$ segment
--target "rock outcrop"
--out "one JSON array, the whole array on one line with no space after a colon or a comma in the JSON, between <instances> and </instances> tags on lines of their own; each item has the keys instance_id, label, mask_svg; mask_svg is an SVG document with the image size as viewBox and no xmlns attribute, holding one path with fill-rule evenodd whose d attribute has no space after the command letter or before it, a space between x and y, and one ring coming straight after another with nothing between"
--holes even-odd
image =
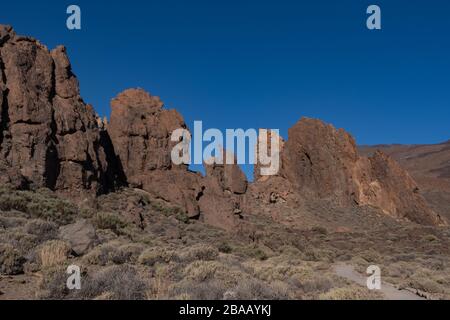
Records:
<instances>
[{"instance_id":1,"label":"rock outcrop","mask_svg":"<svg viewBox=\"0 0 450 320\"><path fill-rule=\"evenodd\" d=\"M315 119L303 118L289 130L289 139L282 143L280 172L277 177L271 177L269 183L262 177L256 176L256 184L260 184L262 188L255 188L265 193L264 198L274 201L279 197L279 190L273 195L271 189L276 189L280 184L287 193L291 192L304 199L321 199L328 200L340 207L346 207L354 205L367 205L379 208L385 213L396 218L406 219L418 223L436 225L445 222L431 210L419 192L417 185L407 172L400 167L395 161L381 152L377 152L371 157L363 157L359 156L354 138L342 129L337 130L332 126Z\"/></svg>"},{"instance_id":2,"label":"rock outcrop","mask_svg":"<svg viewBox=\"0 0 450 320\"><path fill-rule=\"evenodd\" d=\"M122 166L129 186L142 189L152 194L156 197L176 205L185 210L190 218L201 218L210 224L219 226L223 228L231 228L236 222L236 217L239 212L239 200L234 198L246 191L246 179L239 167L231 165L223 166L214 165L207 169L207 176L203 177L198 173L191 172L186 165L174 165L171 160L172 149L178 142L170 141L173 130L187 128L182 117L177 111L164 109L161 100L157 97L153 96L141 89L128 89L117 96L111 103L112 110L110 122L107 127L116 155Z\"/></svg>"},{"instance_id":3,"label":"rock outcrop","mask_svg":"<svg viewBox=\"0 0 450 320\"><path fill-rule=\"evenodd\" d=\"M387 154L398 162L403 168L407 170L418 184L421 192L434 211L438 213L449 220L450 218L450 141L442 143L429 145L390 145L360 146L358 149L361 154L370 156L379 150Z\"/></svg>"},{"instance_id":4,"label":"rock outcrop","mask_svg":"<svg viewBox=\"0 0 450 320\"><path fill-rule=\"evenodd\" d=\"M79 92L78 81L74 75L64 47L58 47L51 52L43 45L32 38L17 36L10 26L0 26L0 99L1 103L0 134L0 161L5 168L11 168L15 171L1 177L3 182L14 182L71 193L87 191L99 192L104 188L103 181L107 165L107 159L100 143L100 135L93 108L82 101Z\"/></svg>"},{"instance_id":5,"label":"rock outcrop","mask_svg":"<svg viewBox=\"0 0 450 320\"><path fill-rule=\"evenodd\" d=\"M377 207L390 216L425 224L440 224L445 222L429 208L413 179L391 158L378 151L371 157L359 157L354 139L347 133L317 120L304 118L289 130L289 140L280 142L280 169L278 175L268 177L255 174L255 183L250 185L238 165L218 164L206 165L206 176L189 171L187 165L174 165L171 160L172 149L178 142L170 141L173 130L187 127L182 117L176 110L165 110L162 100L140 89L129 89L118 95L111 103L112 110L110 124L96 116L93 108L80 98L78 82L72 71L65 48L60 46L51 51L34 39L16 35L12 27L0 25L0 183L10 183L18 188L44 187L73 196L79 194L97 194L113 190L122 184L141 189L184 210L189 218L202 219L207 223L228 229L235 228L245 210L253 211L252 201L267 204L284 203L296 208L300 200L328 200L340 207L362 205ZM255 165L256 172L263 166Z\"/></svg>"}]
</instances>

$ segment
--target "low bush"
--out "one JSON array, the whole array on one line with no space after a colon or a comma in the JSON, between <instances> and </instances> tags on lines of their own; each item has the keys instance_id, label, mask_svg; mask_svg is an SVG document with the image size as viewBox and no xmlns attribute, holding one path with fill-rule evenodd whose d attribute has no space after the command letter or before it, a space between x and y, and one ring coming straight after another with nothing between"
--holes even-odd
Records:
<instances>
[{"instance_id":1,"label":"low bush","mask_svg":"<svg viewBox=\"0 0 450 320\"><path fill-rule=\"evenodd\" d=\"M23 266L26 260L14 247L10 245L0 244L0 274L9 275L15 275L19 274L23 272Z\"/></svg>"},{"instance_id":2,"label":"low bush","mask_svg":"<svg viewBox=\"0 0 450 320\"><path fill-rule=\"evenodd\" d=\"M114 233L119 234L121 233L121 230L127 226L127 223L118 215L113 213L101 212L97 214L96 214L93 220L94 225L99 229L108 229L113 231Z\"/></svg>"},{"instance_id":3,"label":"low bush","mask_svg":"<svg viewBox=\"0 0 450 320\"><path fill-rule=\"evenodd\" d=\"M367 288L361 287L354 285L346 287L338 288L334 288L327 292L320 295L318 299L325 300L368 300L381 299L382 297L380 294L373 291L368 290Z\"/></svg>"},{"instance_id":4,"label":"low bush","mask_svg":"<svg viewBox=\"0 0 450 320\"><path fill-rule=\"evenodd\" d=\"M53 267L54 266L63 264L68 258L71 252L71 248L66 242L59 240L52 240L43 244L39 250L39 259L40 263L43 268Z\"/></svg>"}]
</instances>

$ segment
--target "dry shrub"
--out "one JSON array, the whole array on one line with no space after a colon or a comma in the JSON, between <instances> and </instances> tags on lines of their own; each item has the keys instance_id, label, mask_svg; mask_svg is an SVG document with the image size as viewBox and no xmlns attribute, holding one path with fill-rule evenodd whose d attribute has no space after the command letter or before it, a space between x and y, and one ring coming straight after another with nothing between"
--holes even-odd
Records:
<instances>
[{"instance_id":1,"label":"dry shrub","mask_svg":"<svg viewBox=\"0 0 450 320\"><path fill-rule=\"evenodd\" d=\"M212 246L203 244L198 244L183 250L180 250L180 253L178 255L179 259L184 262L188 262L200 260L207 261L215 260L219 254L218 249Z\"/></svg>"},{"instance_id":2,"label":"dry shrub","mask_svg":"<svg viewBox=\"0 0 450 320\"><path fill-rule=\"evenodd\" d=\"M204 281L209 280L215 277L216 272L222 271L222 272L226 271L225 267L219 263L215 261L195 261L187 266L184 271L185 278L199 282L203 282Z\"/></svg>"},{"instance_id":3,"label":"dry shrub","mask_svg":"<svg viewBox=\"0 0 450 320\"><path fill-rule=\"evenodd\" d=\"M97 229L101 229L105 230L107 229L111 230L115 233L117 234L121 234L123 228L127 227L127 223L118 214L105 212L101 212L97 214L96 214L93 220L93 222Z\"/></svg>"},{"instance_id":4,"label":"dry shrub","mask_svg":"<svg viewBox=\"0 0 450 320\"><path fill-rule=\"evenodd\" d=\"M353 285L351 286L331 289L331 290L319 296L319 299L324 300L371 300L380 299L383 297L378 292L371 291L366 288Z\"/></svg>"},{"instance_id":5,"label":"dry shrub","mask_svg":"<svg viewBox=\"0 0 450 320\"><path fill-rule=\"evenodd\" d=\"M152 266L156 264L157 263L167 263L171 261L175 256L175 252L172 250L164 248L150 248L142 252L138 259L139 263L148 266Z\"/></svg>"},{"instance_id":6,"label":"dry shrub","mask_svg":"<svg viewBox=\"0 0 450 320\"><path fill-rule=\"evenodd\" d=\"M240 300L274 300L287 299L289 298L288 289L284 286L280 286L280 282L277 282L273 285L253 278L243 280L234 288L229 291L233 293L234 298Z\"/></svg>"},{"instance_id":7,"label":"dry shrub","mask_svg":"<svg viewBox=\"0 0 450 320\"><path fill-rule=\"evenodd\" d=\"M170 280L165 277L161 275L157 275L157 276L151 279L149 288L146 293L146 298L150 300L154 300L167 299L168 297L170 285Z\"/></svg>"},{"instance_id":8,"label":"dry shrub","mask_svg":"<svg viewBox=\"0 0 450 320\"><path fill-rule=\"evenodd\" d=\"M82 298L92 299L125 300L142 300L146 298L146 293L148 290L148 285L142 278L136 268L130 265L119 265L105 268L96 273L83 282L82 283L82 288L79 294L80 294Z\"/></svg>"},{"instance_id":9,"label":"dry shrub","mask_svg":"<svg viewBox=\"0 0 450 320\"><path fill-rule=\"evenodd\" d=\"M54 239L57 237L58 233L58 226L54 223L49 221L45 221L40 219L34 219L30 221L25 225L25 231L29 234L35 235L41 243L42 242L43 242Z\"/></svg>"},{"instance_id":10,"label":"dry shrub","mask_svg":"<svg viewBox=\"0 0 450 320\"><path fill-rule=\"evenodd\" d=\"M59 240L53 240L47 242L42 245L39 251L39 258L41 266L45 268L51 267L63 264L68 258L71 252L71 248L66 242Z\"/></svg>"},{"instance_id":11,"label":"dry shrub","mask_svg":"<svg viewBox=\"0 0 450 320\"><path fill-rule=\"evenodd\" d=\"M20 254L13 246L4 244L0 244L0 274L11 275L15 275L19 274L23 272L23 265L26 261L24 257L20 255Z\"/></svg>"},{"instance_id":12,"label":"dry shrub","mask_svg":"<svg viewBox=\"0 0 450 320\"><path fill-rule=\"evenodd\" d=\"M129 265L121 265L119 266L113 266L104 268L94 273L83 274L81 281L81 290L68 290L66 286L67 276L65 268L50 268L44 272L44 276L38 294L39 299L75 299L120 300L140 300L145 299L148 288L146 283L140 275L137 269Z\"/></svg>"},{"instance_id":13,"label":"dry shrub","mask_svg":"<svg viewBox=\"0 0 450 320\"><path fill-rule=\"evenodd\" d=\"M175 299L192 300L218 300L223 299L224 295L228 288L220 281L213 279L208 281L202 282L198 282L186 279L173 285L169 289L169 295Z\"/></svg>"},{"instance_id":14,"label":"dry shrub","mask_svg":"<svg viewBox=\"0 0 450 320\"><path fill-rule=\"evenodd\" d=\"M143 246L138 244L126 244L122 245L120 242L112 241L112 242L98 246L92 250L87 254L83 258L86 263L91 264L103 266L110 264L115 264L136 263L143 249Z\"/></svg>"}]
</instances>

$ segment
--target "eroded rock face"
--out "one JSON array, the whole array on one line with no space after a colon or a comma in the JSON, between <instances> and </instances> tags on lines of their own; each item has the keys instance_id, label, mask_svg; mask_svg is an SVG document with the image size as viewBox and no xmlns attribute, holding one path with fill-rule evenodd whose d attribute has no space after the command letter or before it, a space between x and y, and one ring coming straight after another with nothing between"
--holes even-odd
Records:
<instances>
[{"instance_id":1,"label":"eroded rock face","mask_svg":"<svg viewBox=\"0 0 450 320\"><path fill-rule=\"evenodd\" d=\"M213 160L211 165L205 164L206 177L210 177L215 179L220 187L223 191L227 191L233 194L240 195L245 194L247 190L248 184L247 178L238 165L236 165L237 161L234 155L223 150L224 157L222 161L217 161L217 159ZM235 159L232 161L227 161L228 158ZM230 162L234 164L226 164Z\"/></svg>"},{"instance_id":2,"label":"eroded rock face","mask_svg":"<svg viewBox=\"0 0 450 320\"><path fill-rule=\"evenodd\" d=\"M71 67L64 47L58 47L51 52L43 45L31 38L17 36L9 26L0 26L0 92L1 110L0 159L6 166L18 170L28 185L47 187L54 190L65 191L72 193L86 190L98 192L103 188L103 173L107 168L106 157L100 145L100 136L93 108L82 101L79 92L78 81L71 71Z\"/></svg>"},{"instance_id":3,"label":"eroded rock face","mask_svg":"<svg viewBox=\"0 0 450 320\"><path fill-rule=\"evenodd\" d=\"M73 73L64 46L51 51L32 38L17 36L11 27L0 25L0 183L8 183L22 189L30 186L45 187L72 195L79 193L96 194L114 189L122 184L142 189L185 210L189 217L201 219L210 224L229 229L237 225L244 210L253 211L255 202L265 205L282 204L296 209L302 201L325 199L340 207L359 205L375 206L391 216L425 224L440 224L445 222L428 207L413 179L389 157L379 151L369 158L358 155L354 139L342 129L338 130L318 120L304 118L289 130L289 140L280 142L280 169L277 175L268 177L255 174L255 183L249 185L238 165L206 165L206 177L189 171L186 165L172 165L171 152L177 142L171 142L171 134L175 129L186 128L183 118L176 110L164 110L162 100L140 89L129 89L118 95L111 103L112 109L110 124L98 118L91 106L85 104L80 96L78 82ZM259 173L260 164L254 168Z\"/></svg>"},{"instance_id":4,"label":"eroded rock face","mask_svg":"<svg viewBox=\"0 0 450 320\"><path fill-rule=\"evenodd\" d=\"M112 100L111 105L112 111L108 131L113 142L114 147L123 167L129 184L137 187L142 186L144 179L141 174L157 170L164 170L177 169L172 163L170 156L173 147L176 143L170 141L171 134L175 129L182 128L186 128L184 121L180 114L174 110L167 110L163 109L163 104L159 97L155 97L140 89L128 89L120 94ZM186 167L182 166L178 169L186 171Z\"/></svg>"},{"instance_id":5,"label":"eroded rock face","mask_svg":"<svg viewBox=\"0 0 450 320\"><path fill-rule=\"evenodd\" d=\"M239 201L235 196L246 192L247 182L242 172L238 166L214 166L207 169L207 176L203 177L198 173L190 172L186 165L174 165L171 160L171 153L173 148L178 142L171 142L172 132L177 129L185 129L186 125L181 115L174 110L167 110L163 108L163 104L159 98L153 96L141 89L129 89L119 94L111 103L112 111L110 122L107 127L116 153L130 186L143 189L159 198L176 205L185 210L189 217L202 219L210 224L225 228L231 228L239 217Z\"/></svg>"},{"instance_id":6,"label":"eroded rock face","mask_svg":"<svg viewBox=\"0 0 450 320\"><path fill-rule=\"evenodd\" d=\"M417 186L412 178L392 159L380 152L375 153L371 158L359 156L354 139L348 133L341 129L337 130L333 126L326 124L319 120L303 118L289 130L289 138L283 145L281 153L281 169L277 179L271 178L269 182L261 181L261 177L257 177L257 183L261 186L265 183L266 187L256 188L257 192L267 193L266 198L276 202L282 191L276 190L277 195L270 195L270 191L266 186L283 186L286 192L285 198L292 192L304 199L323 199L328 200L340 207L346 207L354 205L368 205L376 207L391 216L425 224L440 224L445 222L429 208L423 197L419 194Z\"/></svg>"}]
</instances>

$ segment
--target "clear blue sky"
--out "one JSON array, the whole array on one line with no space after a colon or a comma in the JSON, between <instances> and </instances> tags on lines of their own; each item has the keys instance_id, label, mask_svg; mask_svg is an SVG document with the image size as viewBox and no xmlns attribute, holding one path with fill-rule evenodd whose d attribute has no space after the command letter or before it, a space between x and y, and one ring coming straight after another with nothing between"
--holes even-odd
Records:
<instances>
[{"instance_id":1,"label":"clear blue sky","mask_svg":"<svg viewBox=\"0 0 450 320\"><path fill-rule=\"evenodd\" d=\"M0 23L12 24L18 33L35 36L50 48L60 44L67 45L74 71L80 81L82 95L86 102L91 103L101 115L109 115L109 100L128 87L141 87L162 98L166 105L181 112L190 127L194 120L202 120L206 128L279 128L283 136L287 137L287 129L303 116L319 118L350 131L360 144L395 143L435 143L450 139L450 0L331 0L299 1L229 0L91 1L17 1L3 2L0 9ZM365 27L366 9L369 4L378 4L382 10L382 31L370 31ZM69 31L66 27L66 9L69 4L78 4L82 11L82 31Z\"/></svg>"}]
</instances>

